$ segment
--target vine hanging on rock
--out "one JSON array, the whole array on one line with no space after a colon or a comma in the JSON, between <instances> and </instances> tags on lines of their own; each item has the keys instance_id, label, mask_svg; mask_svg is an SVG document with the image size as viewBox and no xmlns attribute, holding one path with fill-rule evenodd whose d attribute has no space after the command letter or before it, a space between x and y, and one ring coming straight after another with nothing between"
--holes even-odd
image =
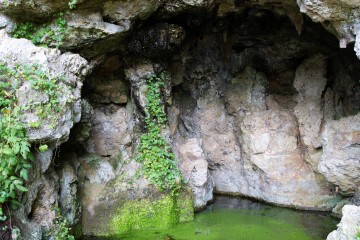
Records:
<instances>
[{"instance_id":1,"label":"vine hanging on rock","mask_svg":"<svg viewBox=\"0 0 360 240\"><path fill-rule=\"evenodd\" d=\"M145 119L146 133L142 134L140 138L140 143L136 160L143 163L142 170L145 177L153 184L157 186L160 191L169 190L174 195L178 195L183 180L182 175L176 164L176 160L170 146L166 142L161 133L161 129L166 125L167 120L163 102L162 101L162 97L161 90L164 86L164 81L162 77L153 76L146 80L147 85L146 98Z\"/></svg>"}]
</instances>

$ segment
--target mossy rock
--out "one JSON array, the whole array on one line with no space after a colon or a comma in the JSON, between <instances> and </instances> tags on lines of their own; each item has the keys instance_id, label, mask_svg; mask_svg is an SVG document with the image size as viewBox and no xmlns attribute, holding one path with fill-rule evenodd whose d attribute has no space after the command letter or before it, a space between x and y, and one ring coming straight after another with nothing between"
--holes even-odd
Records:
<instances>
[{"instance_id":1,"label":"mossy rock","mask_svg":"<svg viewBox=\"0 0 360 240\"><path fill-rule=\"evenodd\" d=\"M194 216L193 201L192 195L187 191L182 191L179 196L175 197L170 195L171 194L164 195L157 199L143 199L126 202L116 213L112 218L110 223L110 227L112 234L120 234L130 230L149 229L165 229L173 226L181 222L192 221Z\"/></svg>"}]
</instances>

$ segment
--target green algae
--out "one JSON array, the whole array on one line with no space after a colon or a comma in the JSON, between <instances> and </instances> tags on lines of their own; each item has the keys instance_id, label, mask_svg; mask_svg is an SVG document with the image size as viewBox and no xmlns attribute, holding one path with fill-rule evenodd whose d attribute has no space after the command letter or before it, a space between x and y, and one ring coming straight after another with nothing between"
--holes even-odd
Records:
<instances>
[{"instance_id":1,"label":"green algae","mask_svg":"<svg viewBox=\"0 0 360 240\"><path fill-rule=\"evenodd\" d=\"M119 240L123 239L130 240L192 240L194 239L199 240L320 240L325 239L327 234L336 228L336 220L327 215L320 213L305 212L269 206L267 206L257 209L229 209L219 208L213 209L197 214L193 222L178 225L166 230L145 230L133 231L110 238Z\"/></svg>"},{"instance_id":2,"label":"green algae","mask_svg":"<svg viewBox=\"0 0 360 240\"><path fill-rule=\"evenodd\" d=\"M194 217L193 200L190 194L184 191L179 194L179 196L165 195L158 199L143 199L126 202L118 211L110 222L111 233L118 234L126 232L130 230L157 229L167 229L179 223L183 222L192 221Z\"/></svg>"},{"instance_id":3,"label":"green algae","mask_svg":"<svg viewBox=\"0 0 360 240\"><path fill-rule=\"evenodd\" d=\"M176 225L166 229L133 230L108 238L101 238L103 240L107 239L112 240L206 240L323 240L332 230L336 229L336 225L338 220L331 217L326 213L301 211L271 206L261 203L242 199L227 197L217 197L215 203L207 208L207 210L196 215L194 221ZM84 238L88 240L99 240L100 238Z\"/></svg>"}]
</instances>

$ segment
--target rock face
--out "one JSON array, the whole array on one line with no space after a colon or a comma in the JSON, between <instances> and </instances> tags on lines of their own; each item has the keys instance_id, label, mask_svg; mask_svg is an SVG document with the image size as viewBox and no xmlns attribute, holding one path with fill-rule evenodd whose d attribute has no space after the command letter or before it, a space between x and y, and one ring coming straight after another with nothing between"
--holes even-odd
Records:
<instances>
[{"instance_id":1,"label":"rock face","mask_svg":"<svg viewBox=\"0 0 360 240\"><path fill-rule=\"evenodd\" d=\"M243 142L248 144L244 144L244 168L248 186L244 194L280 204L290 204L297 206L312 208L320 208L333 207L328 201L333 198L333 194L329 191L330 185L328 185L307 166L301 153L298 140L300 138L295 116L284 111L279 111L270 110L262 112L254 113L246 116L241 126L243 137Z\"/></svg>"},{"instance_id":2,"label":"rock face","mask_svg":"<svg viewBox=\"0 0 360 240\"><path fill-rule=\"evenodd\" d=\"M66 140L70 134L70 130L74 124L80 121L81 113L80 100L82 83L89 70L88 62L78 55L67 53L61 54L59 50L36 47L29 41L24 39L15 39L9 38L2 30L0 40L0 56L3 62L14 68L16 65L31 66L36 64L41 66L41 70L48 72L50 76L61 78L62 76L66 81L59 83L61 88L66 90L62 96L58 104L64 107L59 115L54 108L45 119L41 119L30 109L25 112L23 122L26 123L28 139L32 142L56 142L60 143ZM25 106L31 102L47 102L49 97L47 94L33 88L27 81L19 89L18 93L19 106ZM28 126L32 122L42 122L41 126L35 129ZM51 116L56 118L57 123L53 126L53 122Z\"/></svg>"},{"instance_id":3,"label":"rock face","mask_svg":"<svg viewBox=\"0 0 360 240\"><path fill-rule=\"evenodd\" d=\"M213 180L208 169L208 162L206 161L204 153L201 147L201 144L197 138L192 138L186 140L183 144L179 144L179 145L175 147L179 159L181 163L180 168L183 174L184 179L188 183L192 190L194 195L194 205L195 209L199 209L204 207L207 203L213 199L213 189L214 185Z\"/></svg>"},{"instance_id":4,"label":"rock face","mask_svg":"<svg viewBox=\"0 0 360 240\"><path fill-rule=\"evenodd\" d=\"M311 17L312 20L314 21L323 23L326 28L337 36L340 41L340 47L346 48L347 44L355 41L355 50L358 57L360 58L359 39L360 29L359 25L358 20L360 16L360 12L359 8L360 4L357 0L343 0L339 1L333 0L322 1L318 0L313 1L309 0L296 0L300 8L300 11Z\"/></svg>"},{"instance_id":5,"label":"rock face","mask_svg":"<svg viewBox=\"0 0 360 240\"><path fill-rule=\"evenodd\" d=\"M356 239L356 234L359 232L358 227L360 224L360 207L352 205L345 205L342 211L343 212L343 216L341 221L338 225L338 229L332 232L328 235L327 240L351 240Z\"/></svg>"},{"instance_id":6,"label":"rock face","mask_svg":"<svg viewBox=\"0 0 360 240\"><path fill-rule=\"evenodd\" d=\"M65 78L57 86L64 91L60 99L61 113L51 112L41 120L30 108L22 115L26 124L42 121L40 128L27 127L27 134L33 146L44 143L49 144L49 151L35 153L36 158L27 187L30 191L23 196L23 206L14 214L16 224L23 230L25 239L38 240L50 229L56 216L52 209L59 206L70 224L79 226L84 235L108 235L142 227L163 227L192 219L193 208L202 210L213 198L213 193L248 196L275 204L304 209L331 210L343 196L351 198L360 189L360 134L360 85L358 79L360 64L353 53L338 47L345 48L348 43L355 42L355 51L360 59L360 4L354 0L282 0L260 1L178 0L173 1L157 0L78 0L69 12L63 15L67 25L62 41L48 42L50 48L36 47L26 39L15 39L8 36L16 24L26 21L47 25L49 33L57 30L58 13L69 11L69 3L49 0L17 1L0 0L0 59L10 66L38 64L51 76ZM154 75L163 76L165 83L161 98L169 120L162 133L177 157L179 167L190 191L184 190L176 199L165 193L160 193L140 174L141 166L135 159L140 134L145 131L143 122L146 111L146 80ZM34 89L29 82L23 82L16 94L20 106L33 102L47 102L50 96ZM344 207L344 222L330 239L339 239L353 233L344 226L349 222L357 222L347 217L354 208ZM313 21L322 23L322 27L310 22L301 12L307 14ZM149 211L156 221L150 222L148 216ZM139 214L135 223L130 217ZM62 53L69 50L80 54ZM323 27L338 38L326 32Z\"/></svg>"},{"instance_id":7,"label":"rock face","mask_svg":"<svg viewBox=\"0 0 360 240\"><path fill-rule=\"evenodd\" d=\"M319 170L326 177L328 181L338 186L343 193L347 195L353 195L360 187L360 178L359 173L360 169L359 158L360 151L359 147L360 141L360 127L359 123L360 118L360 114L345 118L335 121L331 121L326 124L323 135L323 143L324 149L319 166Z\"/></svg>"}]
</instances>

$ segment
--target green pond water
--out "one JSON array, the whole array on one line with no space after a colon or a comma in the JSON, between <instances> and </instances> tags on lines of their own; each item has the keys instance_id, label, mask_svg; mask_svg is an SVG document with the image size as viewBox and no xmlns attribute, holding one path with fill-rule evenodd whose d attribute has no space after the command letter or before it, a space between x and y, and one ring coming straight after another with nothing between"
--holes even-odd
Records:
<instances>
[{"instance_id":1,"label":"green pond water","mask_svg":"<svg viewBox=\"0 0 360 240\"><path fill-rule=\"evenodd\" d=\"M340 221L324 213L299 211L283 208L271 206L265 204L244 199L218 196L213 204L209 206L206 210L196 215L193 222L180 224L170 229L162 230L142 230L133 231L115 237L107 238L113 240L212 240L324 240L329 233L336 228L336 224ZM88 240L96 238L85 238Z\"/></svg>"}]
</instances>

